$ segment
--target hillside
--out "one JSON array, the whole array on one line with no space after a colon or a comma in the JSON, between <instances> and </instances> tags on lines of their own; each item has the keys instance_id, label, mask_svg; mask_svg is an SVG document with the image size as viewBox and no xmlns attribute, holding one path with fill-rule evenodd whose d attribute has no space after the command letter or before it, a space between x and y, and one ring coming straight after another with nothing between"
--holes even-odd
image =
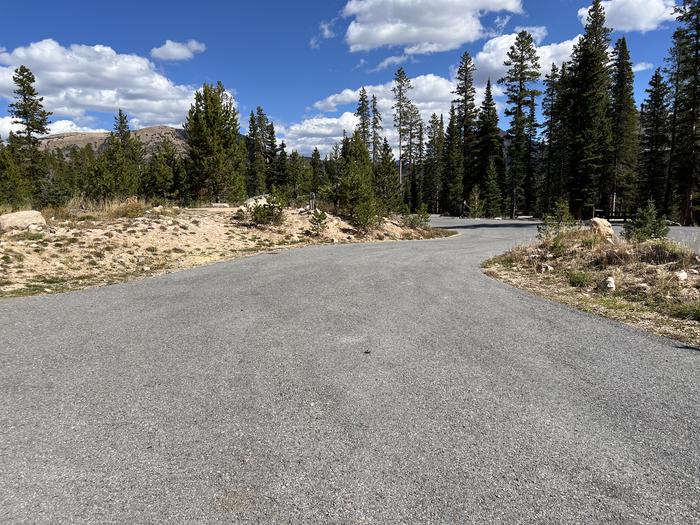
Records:
<instances>
[{"instance_id":1,"label":"hillside","mask_svg":"<svg viewBox=\"0 0 700 525\"><path fill-rule=\"evenodd\" d=\"M108 133L101 132L91 133L88 132L84 133L68 133L53 135L41 139L41 147L46 150L51 151L60 150L67 151L73 147L77 147L81 148L89 145L98 152L103 147L109 135ZM183 129L168 127L170 126L154 126L141 129L133 132L135 136L139 138L145 146L146 154L149 155L154 151L158 143L167 138L174 144L179 153L183 153L187 151L186 135Z\"/></svg>"}]
</instances>

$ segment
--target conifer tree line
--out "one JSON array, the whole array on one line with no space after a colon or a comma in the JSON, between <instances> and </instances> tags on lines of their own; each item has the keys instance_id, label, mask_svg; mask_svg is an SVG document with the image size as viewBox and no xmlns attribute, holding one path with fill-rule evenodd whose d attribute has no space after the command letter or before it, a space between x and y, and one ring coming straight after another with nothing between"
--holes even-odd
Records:
<instances>
[{"instance_id":1,"label":"conifer tree line","mask_svg":"<svg viewBox=\"0 0 700 525\"><path fill-rule=\"evenodd\" d=\"M507 54L504 78L488 80L481 105L475 103L475 64L468 52L462 55L455 78L454 97L448 115L432 114L426 123L411 98L412 82L402 67L394 74L392 115L381 115L376 97L361 88L356 113L358 125L324 156L315 148L309 160L277 140L274 125L260 106L249 115L247 137L240 134L240 118L232 99L222 84L206 84L197 93L184 125L189 148L183 156L165 139L150 156L129 128L128 117L120 110L109 138L98 152L89 147L47 153L40 148L39 137L47 133L50 117L34 87L35 77L24 65L15 71L15 101L8 107L20 129L0 145L0 204L16 207L58 205L77 195L94 199L133 196L190 203L208 201L242 202L246 197L274 191L288 199L300 199L312 192L358 222L369 224L381 214L404 210L488 217L527 215L541 216L564 201L578 218L587 218L597 211L612 215L630 213L652 200L663 215L688 225L700 221L700 209L696 195L700 187L700 0L685 0L676 8L677 26L665 66L654 72L641 107L635 103L633 62L624 36L613 43L601 0L593 0L583 33L567 63L541 65L532 35L522 30ZM505 95L505 131L501 130L494 92L496 83ZM385 118L391 118L398 141L392 146L384 135Z\"/></svg>"}]
</instances>

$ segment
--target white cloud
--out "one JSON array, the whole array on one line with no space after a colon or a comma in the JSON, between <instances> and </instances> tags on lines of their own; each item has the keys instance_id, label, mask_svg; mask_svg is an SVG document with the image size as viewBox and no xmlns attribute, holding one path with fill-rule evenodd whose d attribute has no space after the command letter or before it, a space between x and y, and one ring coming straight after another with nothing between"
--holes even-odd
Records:
<instances>
[{"instance_id":1,"label":"white cloud","mask_svg":"<svg viewBox=\"0 0 700 525\"><path fill-rule=\"evenodd\" d=\"M377 72L389 68L389 67L399 65L404 63L408 60L409 56L407 55L399 55L395 56L390 56L385 59L378 64L371 72Z\"/></svg>"},{"instance_id":2,"label":"white cloud","mask_svg":"<svg viewBox=\"0 0 700 525\"><path fill-rule=\"evenodd\" d=\"M653 64L648 62L639 62L633 66L632 70L636 73L644 71L653 69Z\"/></svg>"},{"instance_id":3,"label":"white cloud","mask_svg":"<svg viewBox=\"0 0 700 525\"><path fill-rule=\"evenodd\" d=\"M675 0L604 0L602 4L606 13L607 24L615 30L628 32L633 31L645 32L657 29L665 22L674 20L673 9L675 5ZM582 23L585 23L589 8L585 7L578 10L578 15Z\"/></svg>"},{"instance_id":4,"label":"white cloud","mask_svg":"<svg viewBox=\"0 0 700 525\"><path fill-rule=\"evenodd\" d=\"M515 42L517 34L513 33L493 38L486 42L481 50L477 54L474 59L476 67L476 83L483 84L489 77L494 83L505 75L507 69L504 65L509 49ZM540 64L543 71L548 71L552 63L560 64L569 59L575 45L580 37L579 35L571 39L558 43L536 46Z\"/></svg>"},{"instance_id":5,"label":"white cloud","mask_svg":"<svg viewBox=\"0 0 700 525\"><path fill-rule=\"evenodd\" d=\"M11 131L15 132L19 130L19 127L11 122L15 119L9 116L0 117L0 140L6 141Z\"/></svg>"},{"instance_id":6,"label":"white cloud","mask_svg":"<svg viewBox=\"0 0 700 525\"><path fill-rule=\"evenodd\" d=\"M78 132L106 132L107 130L85 126L81 126L70 120L58 120L53 122L49 126L49 135ZM10 116L5 116L0 118L0 139L7 140L11 131L17 132L21 127L11 122L15 119Z\"/></svg>"},{"instance_id":7,"label":"white cloud","mask_svg":"<svg viewBox=\"0 0 700 525\"><path fill-rule=\"evenodd\" d=\"M108 46L71 45L65 48L53 40L48 39L9 51L0 53L0 98L11 99L13 90L12 76L15 68L23 64L31 69L37 80L36 88L44 98L45 107L59 116L63 116L80 123L86 120L88 112L100 112L114 114L120 108L127 112L135 127L159 124L176 125L183 122L194 95L195 87L176 84L155 69L155 65L146 58L136 55L118 53Z\"/></svg>"},{"instance_id":8,"label":"white cloud","mask_svg":"<svg viewBox=\"0 0 700 525\"><path fill-rule=\"evenodd\" d=\"M349 0L343 10L343 16L353 18L347 29L345 39L351 51L365 51L383 47L401 46L406 54L423 54L457 49L463 44L475 41L487 34L479 19L487 12L501 12L522 13L522 0Z\"/></svg>"},{"instance_id":9,"label":"white cloud","mask_svg":"<svg viewBox=\"0 0 700 525\"><path fill-rule=\"evenodd\" d=\"M186 42L178 42L170 40L166 40L166 42L160 47L152 49L150 54L154 58L162 60L171 61L191 60L195 54L204 52L206 49L206 45L195 40L190 40Z\"/></svg>"},{"instance_id":10,"label":"white cloud","mask_svg":"<svg viewBox=\"0 0 700 525\"><path fill-rule=\"evenodd\" d=\"M514 32L517 33L524 31L526 31L532 35L534 42L538 45L545 39L548 34L548 29L544 26L519 26L515 28Z\"/></svg>"},{"instance_id":11,"label":"white cloud","mask_svg":"<svg viewBox=\"0 0 700 525\"><path fill-rule=\"evenodd\" d=\"M309 44L311 48L316 49L320 47L321 40L333 39L336 35L333 27L337 20L335 19L328 21L322 21L319 25L319 34L311 38L310 42Z\"/></svg>"}]
</instances>

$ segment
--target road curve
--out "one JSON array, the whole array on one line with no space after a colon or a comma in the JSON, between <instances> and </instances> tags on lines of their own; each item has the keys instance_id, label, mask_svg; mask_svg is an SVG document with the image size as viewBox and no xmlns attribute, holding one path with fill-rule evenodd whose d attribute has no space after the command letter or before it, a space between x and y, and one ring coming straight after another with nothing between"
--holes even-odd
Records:
<instances>
[{"instance_id":1,"label":"road curve","mask_svg":"<svg viewBox=\"0 0 700 525\"><path fill-rule=\"evenodd\" d=\"M0 301L0 522L226 522L249 523L538 523L549 522L700 523L700 351L540 299L489 279L480 272L479 262L534 234L533 227L524 223L439 220L440 225L456 228L462 235L444 240L316 247L257 256L132 283L60 295Z\"/></svg>"}]
</instances>

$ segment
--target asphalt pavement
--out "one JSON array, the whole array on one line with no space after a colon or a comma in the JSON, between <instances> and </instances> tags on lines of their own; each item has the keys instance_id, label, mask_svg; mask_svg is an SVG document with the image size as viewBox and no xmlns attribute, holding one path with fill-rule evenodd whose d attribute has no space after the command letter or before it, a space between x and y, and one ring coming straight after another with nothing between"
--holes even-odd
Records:
<instances>
[{"instance_id":1,"label":"asphalt pavement","mask_svg":"<svg viewBox=\"0 0 700 525\"><path fill-rule=\"evenodd\" d=\"M117 522L342 523L700 523L700 350L529 295L484 276L478 265L485 259L536 235L533 223L436 219L436 224L456 229L461 235L442 240L325 246L290 250L221 263L146 280L59 295L3 300L0 306L0 517L3 523Z\"/></svg>"}]
</instances>

